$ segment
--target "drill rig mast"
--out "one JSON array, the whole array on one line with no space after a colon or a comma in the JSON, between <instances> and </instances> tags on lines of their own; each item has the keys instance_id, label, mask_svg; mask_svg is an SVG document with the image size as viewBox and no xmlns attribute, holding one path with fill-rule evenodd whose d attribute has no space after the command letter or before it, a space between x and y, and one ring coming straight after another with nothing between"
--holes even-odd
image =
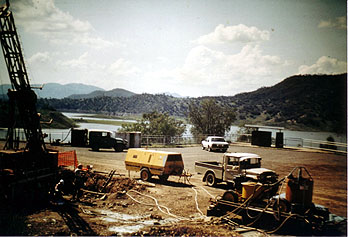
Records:
<instances>
[{"instance_id":1,"label":"drill rig mast","mask_svg":"<svg viewBox=\"0 0 348 237\"><path fill-rule=\"evenodd\" d=\"M6 0L6 4L0 8L0 39L3 53L11 83L12 89L8 91L8 95L10 103L10 116L13 117L9 120L13 123L9 125L6 143L4 149L18 149L18 147L14 147L13 143L14 139L14 131L16 123L14 117L15 106L17 107L27 141L26 148L28 150L36 153L45 152L46 148L44 142L40 122L40 117L36 109L37 96L31 87L29 81L18 35L16 29L12 12L9 9L9 1Z\"/></svg>"},{"instance_id":2,"label":"drill rig mast","mask_svg":"<svg viewBox=\"0 0 348 237\"><path fill-rule=\"evenodd\" d=\"M27 73L19 39L16 29L12 12L9 9L9 0L6 0L6 4L0 7L0 41L12 88L8 91L10 122L8 129L7 138L4 150L0 150L0 205L2 199L11 201L15 200L28 201L37 201L48 197L48 190L52 187L56 177L58 162L58 152L46 149L40 123L40 116L37 112L36 106L37 96L30 85ZM24 149L19 149L19 141L15 142L14 136L16 127L23 127L26 138L26 145ZM17 123L14 111L18 111L20 123ZM35 198L35 200L30 199Z\"/></svg>"}]
</instances>

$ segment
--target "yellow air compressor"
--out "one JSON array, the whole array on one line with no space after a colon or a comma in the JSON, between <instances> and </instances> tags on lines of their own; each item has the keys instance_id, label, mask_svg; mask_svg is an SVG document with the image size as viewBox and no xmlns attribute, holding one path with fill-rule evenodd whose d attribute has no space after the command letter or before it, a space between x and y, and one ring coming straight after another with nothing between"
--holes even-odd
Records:
<instances>
[{"instance_id":1,"label":"yellow air compressor","mask_svg":"<svg viewBox=\"0 0 348 237\"><path fill-rule=\"evenodd\" d=\"M129 171L140 171L140 176L142 180L147 181L151 179L152 175L156 175L163 181L167 180L170 175L181 175L184 169L184 165L181 153L169 152L165 151L161 151L142 149L129 149L126 156L125 163L126 169Z\"/></svg>"}]
</instances>

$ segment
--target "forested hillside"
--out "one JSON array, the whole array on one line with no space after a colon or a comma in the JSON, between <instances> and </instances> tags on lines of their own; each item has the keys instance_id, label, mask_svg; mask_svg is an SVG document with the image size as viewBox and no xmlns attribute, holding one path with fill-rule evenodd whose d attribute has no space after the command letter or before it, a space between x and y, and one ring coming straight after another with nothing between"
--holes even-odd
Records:
<instances>
[{"instance_id":1,"label":"forested hillside","mask_svg":"<svg viewBox=\"0 0 348 237\"><path fill-rule=\"evenodd\" d=\"M188 106L190 102L190 99L174 98L176 97L169 96L162 94L157 95L147 94L137 94L130 97L111 97L107 96L82 99L72 99L68 98L60 99L45 99L45 101L58 110L69 111L112 114L116 115L129 114L140 114L150 112L152 111L165 112L173 116L186 117L188 110Z\"/></svg>"},{"instance_id":2,"label":"forested hillside","mask_svg":"<svg viewBox=\"0 0 348 237\"><path fill-rule=\"evenodd\" d=\"M108 91L98 90L92 92L88 94L75 94L68 96L68 98L75 99L83 99L97 97L119 97L130 97L134 95L136 95L136 93L130 92L130 91L118 88Z\"/></svg>"},{"instance_id":3,"label":"forested hillside","mask_svg":"<svg viewBox=\"0 0 348 237\"><path fill-rule=\"evenodd\" d=\"M248 123L270 125L285 126L286 128L307 129L326 131L346 132L347 84L347 74L340 75L310 75L292 76L273 86L261 88L253 92L239 94L234 96L226 96L214 97L222 107L228 107L236 111L237 117L236 124ZM153 111L166 112L173 116L186 117L188 112L188 107L190 103L197 103L208 97L190 98L177 98L162 94L158 95L146 94L137 94L129 97L112 97L108 96L82 99L44 99L40 102L48 103L57 110L68 111L114 114L120 115L125 114L140 114Z\"/></svg>"}]
</instances>

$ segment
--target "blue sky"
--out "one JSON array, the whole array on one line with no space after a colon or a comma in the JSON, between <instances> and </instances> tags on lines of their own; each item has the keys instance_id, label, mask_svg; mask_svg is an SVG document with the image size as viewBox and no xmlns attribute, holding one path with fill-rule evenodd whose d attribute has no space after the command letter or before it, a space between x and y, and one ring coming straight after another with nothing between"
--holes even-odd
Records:
<instances>
[{"instance_id":1,"label":"blue sky","mask_svg":"<svg viewBox=\"0 0 348 237\"><path fill-rule=\"evenodd\" d=\"M32 84L54 82L65 84L74 82L98 86L106 90L121 88L138 93L159 93L168 92L177 93L183 96L207 96L224 95L228 96L257 89L264 86L271 86L290 76L297 74L334 74L347 72L347 2L338 0L281 0L236 0L222 1L187 0L183 1L169 0L128 0L106 0L102 1L82 0L19 0L10 2L21 40ZM1 55L0 62L0 84L9 83L4 61Z\"/></svg>"}]
</instances>

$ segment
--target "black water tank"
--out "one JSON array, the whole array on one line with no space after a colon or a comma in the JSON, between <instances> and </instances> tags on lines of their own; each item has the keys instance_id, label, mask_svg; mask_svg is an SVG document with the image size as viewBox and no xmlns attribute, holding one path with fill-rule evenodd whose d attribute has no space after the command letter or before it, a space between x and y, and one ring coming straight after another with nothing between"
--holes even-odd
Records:
<instances>
[{"instance_id":1,"label":"black water tank","mask_svg":"<svg viewBox=\"0 0 348 237\"><path fill-rule=\"evenodd\" d=\"M88 130L86 129L71 129L71 146L78 147L86 147L87 145L87 140Z\"/></svg>"},{"instance_id":2,"label":"black water tank","mask_svg":"<svg viewBox=\"0 0 348 237\"><path fill-rule=\"evenodd\" d=\"M282 132L277 132L276 135L276 148L283 148L284 144L284 136Z\"/></svg>"},{"instance_id":3,"label":"black water tank","mask_svg":"<svg viewBox=\"0 0 348 237\"><path fill-rule=\"evenodd\" d=\"M272 141L271 136L272 138L272 132L262 131L252 131L252 139L251 144L254 145L266 147L271 147Z\"/></svg>"}]
</instances>

